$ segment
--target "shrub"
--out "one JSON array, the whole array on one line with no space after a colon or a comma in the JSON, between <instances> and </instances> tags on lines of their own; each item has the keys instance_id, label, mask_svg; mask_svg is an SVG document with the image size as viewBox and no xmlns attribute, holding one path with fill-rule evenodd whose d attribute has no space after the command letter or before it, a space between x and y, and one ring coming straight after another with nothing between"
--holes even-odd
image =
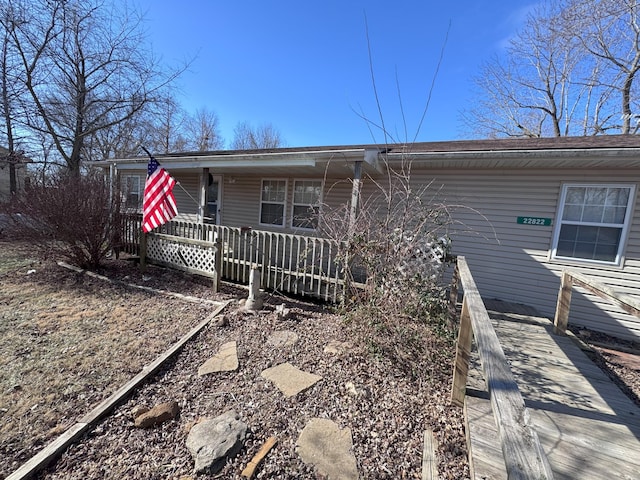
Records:
<instances>
[{"instance_id":1,"label":"shrub","mask_svg":"<svg viewBox=\"0 0 640 480\"><path fill-rule=\"evenodd\" d=\"M451 214L452 207L439 200L439 189L432 184L417 187L411 180L410 162L395 171L388 165L388 185L376 184L376 192L363 200L356 221L350 218L348 205L336 209L324 208L320 227L323 235L334 240L341 246L339 258L348 285L343 304L344 311L349 319L356 324L358 331L375 351L389 353L401 359L420 351L415 335L417 324L425 325L438 335L451 333L446 320L447 304L443 279L450 261L451 242L448 233L453 222Z\"/></svg>"},{"instance_id":2,"label":"shrub","mask_svg":"<svg viewBox=\"0 0 640 480\"><path fill-rule=\"evenodd\" d=\"M14 234L29 241L43 257L61 257L83 268L97 268L118 244L120 220L119 207L119 196L111 190L104 178L97 174L78 176L57 174L43 184L32 185L14 197L8 208Z\"/></svg>"}]
</instances>

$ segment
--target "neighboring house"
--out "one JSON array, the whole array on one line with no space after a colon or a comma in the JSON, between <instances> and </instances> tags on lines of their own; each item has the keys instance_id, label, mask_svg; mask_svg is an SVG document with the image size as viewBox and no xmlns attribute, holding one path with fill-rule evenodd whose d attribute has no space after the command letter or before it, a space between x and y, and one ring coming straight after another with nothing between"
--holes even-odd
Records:
<instances>
[{"instance_id":1,"label":"neighboring house","mask_svg":"<svg viewBox=\"0 0 640 480\"><path fill-rule=\"evenodd\" d=\"M10 194L10 169L8 157L9 150L0 146L0 203L8 201ZM21 190L24 186L26 175L26 162L16 163L16 186L18 190ZM26 159L24 160L28 161L30 160Z\"/></svg>"},{"instance_id":2,"label":"neighboring house","mask_svg":"<svg viewBox=\"0 0 640 480\"><path fill-rule=\"evenodd\" d=\"M452 209L459 226L452 234L454 254L466 256L482 296L518 302L536 307L543 315L553 318L562 270L569 267L621 292L640 300L640 211L637 207L640 176L640 137L631 135L437 142L385 146L375 145L188 153L156 157L180 184L174 191L181 217L229 226L314 235L321 204L335 206L351 204L358 197L356 185L361 184L361 200L375 192L375 183L385 185L388 168L411 160L411 180L417 187L430 184L439 201L459 208ZM640 339L640 321L607 302L578 289L573 293L570 322L621 337ZM147 158L100 161L99 166L119 174L128 206L137 209L141 206Z\"/></svg>"}]
</instances>

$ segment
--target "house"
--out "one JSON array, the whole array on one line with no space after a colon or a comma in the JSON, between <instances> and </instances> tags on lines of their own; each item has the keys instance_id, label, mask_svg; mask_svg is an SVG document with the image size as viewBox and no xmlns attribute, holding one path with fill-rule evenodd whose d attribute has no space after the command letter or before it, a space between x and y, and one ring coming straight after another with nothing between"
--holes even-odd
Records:
<instances>
[{"instance_id":1,"label":"house","mask_svg":"<svg viewBox=\"0 0 640 480\"><path fill-rule=\"evenodd\" d=\"M432 142L401 145L368 145L292 148L248 151L220 151L163 155L156 157L180 184L174 191L181 217L199 222L315 236L318 215L322 215L320 205L349 205L354 216L360 203L387 181L389 171L411 163L411 184L436 189L439 201L452 205L458 227L451 232L453 253L466 257L482 296L533 305L540 313L553 319L562 269L572 269L627 295L640 299L640 210L637 206L640 175L640 136L616 135L608 136ZM640 319L627 314L615 306L578 288L574 291L569 322L624 338L640 339ZM127 206L140 209L144 185L146 157L102 161L97 164L120 178Z\"/></svg>"},{"instance_id":2,"label":"house","mask_svg":"<svg viewBox=\"0 0 640 480\"><path fill-rule=\"evenodd\" d=\"M9 150L0 146L0 203L5 202L9 199L11 190L10 187L10 167ZM27 159L23 161L15 164L16 182L16 186L18 190L24 188L25 180L27 178L26 173L26 162L31 161Z\"/></svg>"}]
</instances>

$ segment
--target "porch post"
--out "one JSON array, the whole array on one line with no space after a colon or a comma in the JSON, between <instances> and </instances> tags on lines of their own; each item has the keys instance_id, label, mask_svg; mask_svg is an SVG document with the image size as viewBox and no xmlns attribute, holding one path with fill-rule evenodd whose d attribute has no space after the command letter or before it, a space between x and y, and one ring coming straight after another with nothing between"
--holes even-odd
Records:
<instances>
[{"instance_id":1,"label":"porch post","mask_svg":"<svg viewBox=\"0 0 640 480\"><path fill-rule=\"evenodd\" d=\"M352 233L359 212L360 202L361 177L362 173L362 161L359 160L354 162L354 171L352 187L351 202L350 208L349 227L350 232Z\"/></svg>"}]
</instances>

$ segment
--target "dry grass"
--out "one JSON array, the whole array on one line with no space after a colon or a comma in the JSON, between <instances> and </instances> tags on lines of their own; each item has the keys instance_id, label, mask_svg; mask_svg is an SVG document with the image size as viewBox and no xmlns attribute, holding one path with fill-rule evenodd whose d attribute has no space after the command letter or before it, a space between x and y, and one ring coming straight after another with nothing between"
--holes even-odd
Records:
<instances>
[{"instance_id":1,"label":"dry grass","mask_svg":"<svg viewBox=\"0 0 640 480\"><path fill-rule=\"evenodd\" d=\"M110 284L68 271L50 262L41 263L29 258L29 250L24 244L0 243L0 364L4 365L0 372L0 477L6 475L39 450L41 446L114 391L203 318L210 306L193 304Z\"/></svg>"}]
</instances>

